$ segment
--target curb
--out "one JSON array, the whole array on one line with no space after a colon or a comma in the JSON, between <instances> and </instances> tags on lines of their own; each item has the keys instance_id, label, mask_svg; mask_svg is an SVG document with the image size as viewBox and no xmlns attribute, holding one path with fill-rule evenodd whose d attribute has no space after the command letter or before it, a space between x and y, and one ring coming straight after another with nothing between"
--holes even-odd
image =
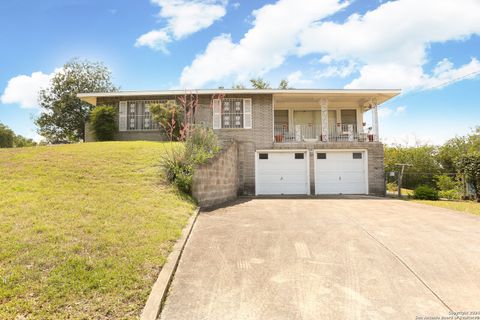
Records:
<instances>
[{"instance_id":1,"label":"curb","mask_svg":"<svg viewBox=\"0 0 480 320\"><path fill-rule=\"evenodd\" d=\"M159 274L157 279L153 286L146 303L142 311L140 318L142 320L156 320L160 313L167 295L173 276L177 268L179 261L192 230L198 216L200 208L197 208L194 213L189 219L188 223L182 231L182 235L177 241L174 246Z\"/></svg>"}]
</instances>

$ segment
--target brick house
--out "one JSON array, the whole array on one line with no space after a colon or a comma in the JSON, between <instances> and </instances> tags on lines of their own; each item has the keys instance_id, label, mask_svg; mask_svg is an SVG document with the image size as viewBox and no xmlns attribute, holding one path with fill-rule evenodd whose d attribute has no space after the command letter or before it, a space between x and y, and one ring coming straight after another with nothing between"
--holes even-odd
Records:
<instances>
[{"instance_id":1,"label":"brick house","mask_svg":"<svg viewBox=\"0 0 480 320\"><path fill-rule=\"evenodd\" d=\"M209 127L224 141L235 141L235 155L225 158L237 163L230 163L228 168L235 168L235 193L240 195L333 194L361 194L384 195L385 191L383 162L384 156L383 147L378 134L378 105L399 94L400 90L285 90L269 89L265 90L247 89L233 90L220 89L216 90L196 90L200 103L195 115L195 123ZM167 91L95 93L79 94L79 98L93 105L113 105L119 108L117 140L160 140L164 139L157 124L152 122L148 109L148 104L175 99L186 92L179 90ZM368 110L372 115L372 127L366 129L364 115ZM93 136L87 126L87 141L93 141ZM217 176L222 174L217 167ZM216 99L220 93L223 99Z\"/></svg>"}]
</instances>

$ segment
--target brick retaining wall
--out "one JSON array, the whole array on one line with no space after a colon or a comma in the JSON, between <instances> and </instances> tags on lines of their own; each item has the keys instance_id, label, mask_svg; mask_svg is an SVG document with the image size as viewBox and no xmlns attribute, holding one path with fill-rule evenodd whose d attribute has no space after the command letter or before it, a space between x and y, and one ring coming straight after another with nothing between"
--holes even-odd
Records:
<instances>
[{"instance_id":1,"label":"brick retaining wall","mask_svg":"<svg viewBox=\"0 0 480 320\"><path fill-rule=\"evenodd\" d=\"M223 150L213 158L206 163L198 166L195 169L192 186L192 193L194 197L198 202L201 207L209 207L223 203L237 198L238 182L238 151L236 142L232 141L227 145L226 143Z\"/></svg>"}]
</instances>

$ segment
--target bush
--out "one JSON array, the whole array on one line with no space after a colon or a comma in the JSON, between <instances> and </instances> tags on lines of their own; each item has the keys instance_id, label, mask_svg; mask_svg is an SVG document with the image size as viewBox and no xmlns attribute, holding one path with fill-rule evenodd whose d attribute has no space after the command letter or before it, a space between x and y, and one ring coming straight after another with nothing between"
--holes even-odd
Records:
<instances>
[{"instance_id":1,"label":"bush","mask_svg":"<svg viewBox=\"0 0 480 320\"><path fill-rule=\"evenodd\" d=\"M413 194L413 198L415 199L428 200L438 200L439 196L438 191L428 186L424 185L423 185L416 188L415 189Z\"/></svg>"},{"instance_id":2,"label":"bush","mask_svg":"<svg viewBox=\"0 0 480 320\"><path fill-rule=\"evenodd\" d=\"M176 185L179 190L190 195L191 192L192 182L194 171L196 165L204 163L209 159L213 157L218 153L220 149L217 138L211 129L199 128L194 128L187 138L184 145L173 145L172 149L163 155L161 163L162 170L163 170L168 181Z\"/></svg>"},{"instance_id":3,"label":"bush","mask_svg":"<svg viewBox=\"0 0 480 320\"><path fill-rule=\"evenodd\" d=\"M391 183L387 183L387 190L390 191L394 192L398 191L398 187L397 183L393 182L389 182Z\"/></svg>"},{"instance_id":4,"label":"bush","mask_svg":"<svg viewBox=\"0 0 480 320\"><path fill-rule=\"evenodd\" d=\"M459 183L453 180L450 176L444 175L439 175L435 177L437 189L442 191L446 191L458 188L459 187Z\"/></svg>"},{"instance_id":5,"label":"bush","mask_svg":"<svg viewBox=\"0 0 480 320\"><path fill-rule=\"evenodd\" d=\"M443 190L439 191L439 197L442 198L450 200L459 200L461 199L461 195L459 191L455 189L450 189L452 190Z\"/></svg>"},{"instance_id":6,"label":"bush","mask_svg":"<svg viewBox=\"0 0 480 320\"><path fill-rule=\"evenodd\" d=\"M91 111L89 120L95 135L96 139L99 141L108 141L113 140L116 130L116 111L114 107L108 106L97 106Z\"/></svg>"},{"instance_id":7,"label":"bush","mask_svg":"<svg viewBox=\"0 0 480 320\"><path fill-rule=\"evenodd\" d=\"M154 122L158 123L170 140L180 140L181 132L181 125L184 116L183 111L174 101L168 101L165 103L158 103L149 105L149 110L152 115L152 118Z\"/></svg>"}]
</instances>

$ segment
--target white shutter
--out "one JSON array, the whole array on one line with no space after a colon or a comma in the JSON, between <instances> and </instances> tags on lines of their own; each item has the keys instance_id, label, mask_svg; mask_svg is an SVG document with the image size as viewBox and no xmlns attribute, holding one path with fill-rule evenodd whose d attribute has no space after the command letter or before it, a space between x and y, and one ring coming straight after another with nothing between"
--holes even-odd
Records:
<instances>
[{"instance_id":1,"label":"white shutter","mask_svg":"<svg viewBox=\"0 0 480 320\"><path fill-rule=\"evenodd\" d=\"M127 102L125 101L120 101L119 104L119 131L126 131L127 129Z\"/></svg>"},{"instance_id":2,"label":"white shutter","mask_svg":"<svg viewBox=\"0 0 480 320\"><path fill-rule=\"evenodd\" d=\"M243 99L243 112L244 122L243 120L244 128L247 129L251 129L252 127L252 99L250 98L246 99Z\"/></svg>"},{"instance_id":3,"label":"white shutter","mask_svg":"<svg viewBox=\"0 0 480 320\"><path fill-rule=\"evenodd\" d=\"M213 129L220 129L221 127L221 100L219 99L213 99Z\"/></svg>"}]
</instances>

